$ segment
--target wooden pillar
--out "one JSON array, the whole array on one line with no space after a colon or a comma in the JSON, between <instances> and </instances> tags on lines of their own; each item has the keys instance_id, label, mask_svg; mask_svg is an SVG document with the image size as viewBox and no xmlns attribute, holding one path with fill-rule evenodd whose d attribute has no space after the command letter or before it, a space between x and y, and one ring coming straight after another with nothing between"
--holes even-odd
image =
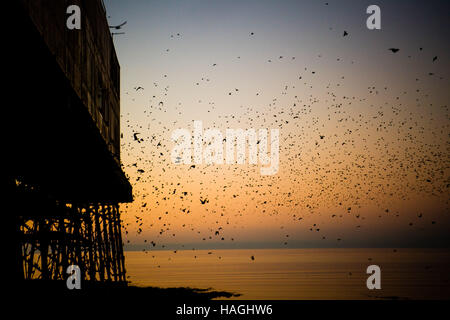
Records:
<instances>
[{"instance_id":1,"label":"wooden pillar","mask_svg":"<svg viewBox=\"0 0 450 320\"><path fill-rule=\"evenodd\" d=\"M107 280L111 280L111 264L110 247L108 233L108 228L107 223L108 225L108 220L106 212L104 212L108 209L104 207L106 206L101 206L102 210L101 214L102 218L103 230L104 252L104 261L106 269L107 276Z\"/></svg>"},{"instance_id":2,"label":"wooden pillar","mask_svg":"<svg viewBox=\"0 0 450 320\"><path fill-rule=\"evenodd\" d=\"M82 242L81 227L81 210L79 206L75 204L72 208L72 212L74 225L74 230L73 234L74 238L73 240L75 247L75 262L74 264L78 265L80 267L81 275L81 279L84 280L85 278L85 267L83 264L82 254L81 249Z\"/></svg>"},{"instance_id":3,"label":"wooden pillar","mask_svg":"<svg viewBox=\"0 0 450 320\"><path fill-rule=\"evenodd\" d=\"M85 214L84 218L86 230L87 238L86 236L87 243L84 244L88 247L88 261L89 277L91 281L95 281L96 279L96 262L94 254L94 245L92 227L92 215L93 213L92 206L87 205Z\"/></svg>"},{"instance_id":4,"label":"wooden pillar","mask_svg":"<svg viewBox=\"0 0 450 320\"><path fill-rule=\"evenodd\" d=\"M97 250L99 265L99 275L100 281L104 281L105 279L105 267L104 262L102 234L100 224L99 217L100 215L99 210L99 206L95 205L94 211L95 223L95 230L96 236Z\"/></svg>"},{"instance_id":5,"label":"wooden pillar","mask_svg":"<svg viewBox=\"0 0 450 320\"><path fill-rule=\"evenodd\" d=\"M28 262L28 267L27 272L26 279L30 280L32 278L34 270L34 256L36 248L36 242L35 238L30 240L31 244L30 254L27 264ZM32 233L34 234L38 233L35 231L38 230L38 225L35 220L34 222L33 220Z\"/></svg>"},{"instance_id":6,"label":"wooden pillar","mask_svg":"<svg viewBox=\"0 0 450 320\"><path fill-rule=\"evenodd\" d=\"M64 205L64 206L59 217L59 227L58 229L61 235L61 236L59 244L59 248L61 257L61 262L62 274L65 275L65 272L68 265L69 265L68 260L67 252L68 248L67 241L67 226L65 220L66 215L67 217L68 209L66 205Z\"/></svg>"},{"instance_id":7,"label":"wooden pillar","mask_svg":"<svg viewBox=\"0 0 450 320\"><path fill-rule=\"evenodd\" d=\"M121 226L120 213L118 203L117 205L116 203L114 207L116 212L115 221L116 230L117 237L116 242L117 240L118 255L118 259L120 274L120 281L126 281L126 278L125 273L126 275L125 266L125 260L123 252L123 247L121 230Z\"/></svg>"},{"instance_id":8,"label":"wooden pillar","mask_svg":"<svg viewBox=\"0 0 450 320\"><path fill-rule=\"evenodd\" d=\"M48 263L48 243L47 239L48 237L46 220L44 218L40 218L42 219L39 219L39 233L40 237L39 242L39 249L41 257L41 278L44 280L49 280Z\"/></svg>"},{"instance_id":9,"label":"wooden pillar","mask_svg":"<svg viewBox=\"0 0 450 320\"><path fill-rule=\"evenodd\" d=\"M118 261L116 251L116 241L117 235L116 231L114 227L115 221L115 214L113 205L108 205L107 208L108 225L109 229L109 236L111 248L111 264L113 276L115 281L118 281L117 266Z\"/></svg>"}]
</instances>

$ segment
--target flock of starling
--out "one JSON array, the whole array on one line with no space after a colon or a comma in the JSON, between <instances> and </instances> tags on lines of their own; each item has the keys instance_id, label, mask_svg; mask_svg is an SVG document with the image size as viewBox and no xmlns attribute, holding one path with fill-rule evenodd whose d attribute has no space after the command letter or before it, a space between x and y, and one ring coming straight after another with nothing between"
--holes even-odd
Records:
<instances>
[{"instance_id":1,"label":"flock of starling","mask_svg":"<svg viewBox=\"0 0 450 320\"><path fill-rule=\"evenodd\" d=\"M278 96L266 96L263 89L249 93L255 97L253 105L241 105L238 111L221 109L206 97L198 99L198 106L216 128L280 128L280 169L277 175L261 177L255 166L221 165L178 165L171 162L170 153L174 144L171 140L172 130L182 127L189 127L189 112L182 102L170 103L171 88L169 75L156 76L152 87L136 85L126 92L128 100L122 116L122 155L123 167L133 186L135 202L122 205L126 242L144 243L146 252L155 248L165 248L168 243L175 243L179 231L183 234L179 241L181 248L185 248L186 234L195 242L223 242L238 243L249 227L261 225L277 229L280 247L288 247L299 233L312 232L311 237L337 245L346 241L345 233L331 231L333 225L350 226L360 232L376 219L397 218L410 229L427 230L439 223L439 216L448 215L449 175L449 129L448 106L427 93L424 82L447 81L434 66L440 62L436 54L428 53L421 56L429 64L430 72L424 74L417 70L415 85L401 90L378 84L369 84L364 92L352 90L351 75L342 74L339 79L320 78L320 72L307 66L299 69L297 79L280 83ZM440 204L440 212L415 211L402 205L416 201L419 196ZM214 85L215 71L221 63L210 64L211 72L192 84L192 88ZM385 48L386 55L394 55L393 59L406 59L400 48ZM242 88L230 88L223 91L223 101L242 93ZM280 55L260 62L269 64L276 60L286 63L296 58ZM236 51L236 63L246 64L245 60ZM343 31L343 41L351 37L350 31ZM182 33L175 33L169 38L182 39ZM145 106L137 107L135 101L147 101ZM337 63L344 63L342 57L333 57ZM248 37L256 37L257 33L250 31ZM417 53L423 53L427 49L417 48Z\"/></svg>"}]
</instances>

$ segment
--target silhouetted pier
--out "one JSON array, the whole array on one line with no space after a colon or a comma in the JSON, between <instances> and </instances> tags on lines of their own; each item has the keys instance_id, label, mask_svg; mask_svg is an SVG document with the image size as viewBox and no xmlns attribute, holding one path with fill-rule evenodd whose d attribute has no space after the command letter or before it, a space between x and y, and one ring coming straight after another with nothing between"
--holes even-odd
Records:
<instances>
[{"instance_id":1,"label":"silhouetted pier","mask_svg":"<svg viewBox=\"0 0 450 320\"><path fill-rule=\"evenodd\" d=\"M12 242L6 246L6 255L12 278L18 280L65 280L67 266L74 264L80 267L83 281L125 283L126 279L119 207L119 203L132 201L132 188L120 166L120 69L106 17L105 9L101 0L48 1L42 0L14 0L12 14L15 24L11 31L13 40L9 45L13 58L7 62L14 66L14 73L9 81L13 84L13 89L8 92L15 100L15 105L7 105L6 128L10 135L6 143L6 176L3 180L7 204L4 213L8 235ZM68 5L78 5L81 9L81 30L69 30L66 26Z\"/></svg>"}]
</instances>

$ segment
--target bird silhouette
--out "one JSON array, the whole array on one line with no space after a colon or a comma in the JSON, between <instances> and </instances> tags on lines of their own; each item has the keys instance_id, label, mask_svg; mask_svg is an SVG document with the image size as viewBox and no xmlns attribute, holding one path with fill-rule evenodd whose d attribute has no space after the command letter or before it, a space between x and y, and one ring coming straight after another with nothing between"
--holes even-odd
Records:
<instances>
[{"instance_id":1,"label":"bird silhouette","mask_svg":"<svg viewBox=\"0 0 450 320\"><path fill-rule=\"evenodd\" d=\"M109 26L109 28L116 29L116 30L121 29L126 23L127 25L127 21L122 22L121 24L113 26Z\"/></svg>"}]
</instances>

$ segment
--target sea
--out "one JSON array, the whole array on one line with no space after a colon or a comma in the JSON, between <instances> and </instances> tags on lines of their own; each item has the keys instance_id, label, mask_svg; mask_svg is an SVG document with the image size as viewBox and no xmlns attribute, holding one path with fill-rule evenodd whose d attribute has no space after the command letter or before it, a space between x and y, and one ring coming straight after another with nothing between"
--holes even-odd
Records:
<instances>
[{"instance_id":1,"label":"sea","mask_svg":"<svg viewBox=\"0 0 450 320\"><path fill-rule=\"evenodd\" d=\"M334 300L353 299L450 299L450 249L372 248L354 248L322 249L253 249L150 251L125 251L125 258L127 277L131 285L146 287L159 287L163 288L186 287L232 292L241 295L230 299L261 300L305 300L330 299ZM380 268L380 289L369 289L367 285L368 274L366 269L373 264Z\"/></svg>"}]
</instances>

